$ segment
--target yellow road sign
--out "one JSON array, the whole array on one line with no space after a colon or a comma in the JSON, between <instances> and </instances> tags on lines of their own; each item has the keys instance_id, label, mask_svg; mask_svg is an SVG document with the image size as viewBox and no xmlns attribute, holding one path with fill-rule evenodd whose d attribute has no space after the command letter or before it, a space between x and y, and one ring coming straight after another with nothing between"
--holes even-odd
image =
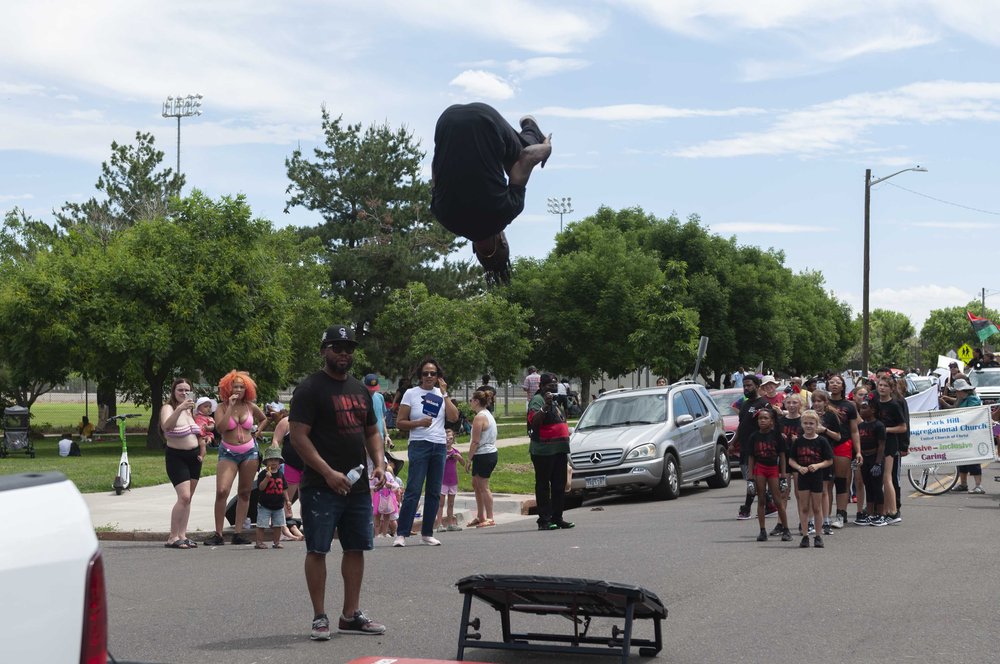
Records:
<instances>
[{"instance_id":1,"label":"yellow road sign","mask_svg":"<svg viewBox=\"0 0 1000 664\"><path fill-rule=\"evenodd\" d=\"M958 357L962 362L967 364L972 359L973 355L973 348L966 343L959 348L957 352Z\"/></svg>"}]
</instances>

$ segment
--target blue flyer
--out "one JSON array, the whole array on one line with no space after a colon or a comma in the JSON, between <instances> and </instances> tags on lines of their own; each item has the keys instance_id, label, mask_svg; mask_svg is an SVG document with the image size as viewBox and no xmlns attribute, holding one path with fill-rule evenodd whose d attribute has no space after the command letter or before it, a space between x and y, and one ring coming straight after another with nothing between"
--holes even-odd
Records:
<instances>
[{"instance_id":1,"label":"blue flyer","mask_svg":"<svg viewBox=\"0 0 1000 664\"><path fill-rule=\"evenodd\" d=\"M423 414L435 418L440 413L443 402L443 397L433 393L434 392L428 392L422 397L423 410Z\"/></svg>"}]
</instances>

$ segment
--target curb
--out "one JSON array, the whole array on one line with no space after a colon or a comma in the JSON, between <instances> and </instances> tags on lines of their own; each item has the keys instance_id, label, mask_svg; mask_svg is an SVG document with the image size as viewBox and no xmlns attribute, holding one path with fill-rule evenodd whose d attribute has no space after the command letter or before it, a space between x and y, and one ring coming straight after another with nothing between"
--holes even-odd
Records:
<instances>
[{"instance_id":1,"label":"curb","mask_svg":"<svg viewBox=\"0 0 1000 664\"><path fill-rule=\"evenodd\" d=\"M147 542L163 542L169 537L169 532L140 530L127 531L109 530L99 530L94 532L99 541L124 541ZM534 498L519 501L517 513L522 516L534 515L536 511L536 502ZM456 516L459 524L465 524L469 519L469 510L456 510ZM202 531L188 533L196 542L201 543L201 536L208 537L213 533ZM234 529L230 527L223 530L223 536L228 537L235 533ZM413 529L418 529L423 521L416 519L413 524Z\"/></svg>"}]
</instances>

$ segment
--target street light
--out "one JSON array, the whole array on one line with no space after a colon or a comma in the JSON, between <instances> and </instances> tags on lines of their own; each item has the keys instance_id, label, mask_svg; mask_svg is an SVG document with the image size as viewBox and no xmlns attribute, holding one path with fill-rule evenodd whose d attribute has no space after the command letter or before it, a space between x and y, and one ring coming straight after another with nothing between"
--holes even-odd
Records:
<instances>
[{"instance_id":1,"label":"street light","mask_svg":"<svg viewBox=\"0 0 1000 664\"><path fill-rule=\"evenodd\" d=\"M177 174L180 175L180 154L181 132L181 117L198 116L202 114L201 107L203 95L199 94L195 95L189 95L185 97L177 96L168 96L162 107L162 116L166 118L171 117L177 117Z\"/></svg>"},{"instance_id":2,"label":"street light","mask_svg":"<svg viewBox=\"0 0 1000 664\"><path fill-rule=\"evenodd\" d=\"M560 218L560 233L563 231L563 214L571 214L573 211L571 201L571 197L564 197L562 198L547 198L548 212L552 214L558 214Z\"/></svg>"},{"instance_id":3,"label":"street light","mask_svg":"<svg viewBox=\"0 0 1000 664\"><path fill-rule=\"evenodd\" d=\"M870 261L870 199L871 187L895 176L908 171L927 172L925 167L917 166L901 170L884 177L872 179L871 169L866 169L864 216L863 301L863 328L862 351L862 375L866 377L868 373L869 351L869 283Z\"/></svg>"}]
</instances>

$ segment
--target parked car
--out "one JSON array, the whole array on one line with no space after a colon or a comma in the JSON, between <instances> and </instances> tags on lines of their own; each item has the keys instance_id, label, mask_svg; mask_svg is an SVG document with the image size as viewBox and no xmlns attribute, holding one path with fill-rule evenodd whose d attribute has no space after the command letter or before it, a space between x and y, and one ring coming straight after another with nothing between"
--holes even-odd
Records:
<instances>
[{"instance_id":1,"label":"parked car","mask_svg":"<svg viewBox=\"0 0 1000 664\"><path fill-rule=\"evenodd\" d=\"M571 486L572 496L578 499L604 494L649 491L658 499L673 499L679 496L681 485L705 479L710 488L728 487L730 479L730 467L722 415L703 386L692 382L681 382L669 386L620 390L606 393L584 412L570 439L570 460L573 471Z\"/></svg>"},{"instance_id":2,"label":"parked car","mask_svg":"<svg viewBox=\"0 0 1000 664\"><path fill-rule=\"evenodd\" d=\"M1000 368L991 367L981 369L968 371L969 381L984 404L995 404L1000 402Z\"/></svg>"},{"instance_id":3,"label":"parked car","mask_svg":"<svg viewBox=\"0 0 1000 664\"><path fill-rule=\"evenodd\" d=\"M736 435L739 421L738 411L731 406L743 398L744 394L742 388L726 388L728 389L709 390L709 394L719 410L723 417L725 438L727 443L727 449L730 453L730 466L732 472L740 472L740 462L738 454L732 454L732 443Z\"/></svg>"}]
</instances>

